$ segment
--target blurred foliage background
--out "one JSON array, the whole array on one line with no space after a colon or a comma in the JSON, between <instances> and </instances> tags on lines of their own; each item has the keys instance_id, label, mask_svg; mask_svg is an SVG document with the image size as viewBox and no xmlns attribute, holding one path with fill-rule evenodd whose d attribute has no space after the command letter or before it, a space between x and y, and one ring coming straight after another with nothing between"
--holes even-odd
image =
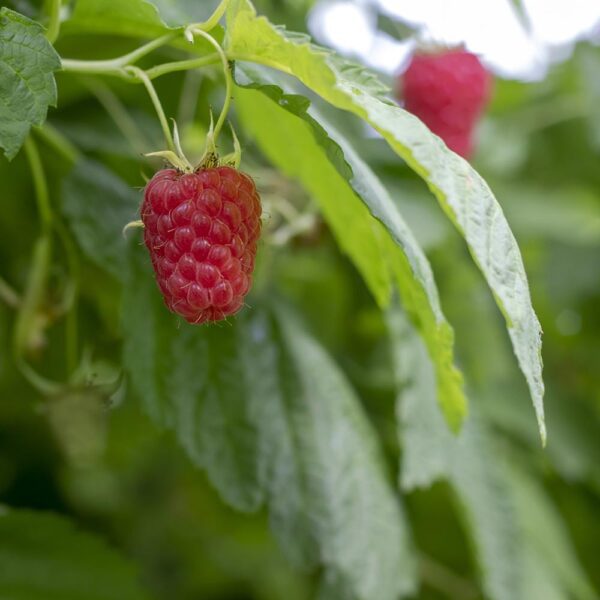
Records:
<instances>
[{"instance_id":1,"label":"blurred foliage background","mask_svg":"<svg viewBox=\"0 0 600 600\"><path fill-rule=\"evenodd\" d=\"M386 184L432 261L446 314L456 330L458 352L479 417L489 425L502 460L517 467L526 524L534 530L531 543L547 549L550 571L530 569L532 600L597 597L600 592L600 190L600 48L582 43L570 59L552 68L549 76L537 84L496 80L493 103L480 129L479 149L472 163L494 189L522 248L535 306L543 327L548 446L542 451L527 391L517 367L501 317L476 267L466 258L466 248L420 180L378 139L370 135L355 119L336 113L331 115ZM13 507L47 510L72 517L86 530L99 533L138 565L143 583L154 599L304 600L316 593L315 574L295 572L285 561L270 534L265 514L241 515L226 507L200 471L193 467L170 433L157 431L128 393L126 382L120 381L119 287L114 278L81 257L72 265L70 232L64 231L64 244L56 248L51 278L53 290L32 356L33 365L49 379L64 381L69 351L69 327L76 327L88 362L74 376L106 385L45 399L20 373L13 360L14 293L25 288L31 253L39 228L31 179L23 151L11 164L0 158L2 217L0 221L0 502ZM301 213L312 215L307 228L284 245L262 245L258 280L268 280L294 301L351 380L386 445L390 475L396 471L399 446L394 425L395 383L393 350L385 333L385 321L352 265L339 251L302 190L273 171L249 141L245 140L245 167L255 174L268 206L284 195ZM160 133L143 89L120 82L58 75L61 102L48 121L85 154L102 162L133 186L140 186L140 152L160 147ZM418 599L482 597L467 529L449 483L405 493L408 516L418 551L422 584ZM179 116L187 149L200 154L206 127L206 105L218 105L222 91L211 70L189 75L173 74L156 83L167 112ZM261 0L256 6L274 22L304 31L309 0ZM69 163L48 144L40 145L53 199L60 198ZM57 46L62 55L98 56L98 40L66 35ZM131 40L106 37L100 52L113 57L131 47ZM63 307L74 271L78 274L78 312ZM117 126L106 114L115 110L117 96L131 115ZM38 6L21 0L7 4L34 17ZM122 132L134 130L129 142Z\"/></svg>"}]
</instances>

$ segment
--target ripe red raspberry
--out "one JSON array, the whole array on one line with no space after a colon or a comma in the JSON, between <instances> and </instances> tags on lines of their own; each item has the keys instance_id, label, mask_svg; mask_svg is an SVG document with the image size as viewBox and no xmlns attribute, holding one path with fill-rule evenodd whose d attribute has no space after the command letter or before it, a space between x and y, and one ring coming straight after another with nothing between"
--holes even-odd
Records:
<instances>
[{"instance_id":1,"label":"ripe red raspberry","mask_svg":"<svg viewBox=\"0 0 600 600\"><path fill-rule=\"evenodd\" d=\"M492 81L491 77L475 55L463 50L452 50L433 54L417 53L413 57L399 84L398 97L403 96L406 110L420 118L432 131L443 139L449 148L466 158L471 155L473 131L489 99Z\"/></svg>"},{"instance_id":2,"label":"ripe red raspberry","mask_svg":"<svg viewBox=\"0 0 600 600\"><path fill-rule=\"evenodd\" d=\"M157 172L146 187L140 216L145 226L144 239L150 254L158 285L168 308L193 324L220 320L235 313L242 307L244 298L250 288L261 224L261 204L254 182L249 176L231 167L222 166L185 174L173 169L167 169Z\"/></svg>"}]
</instances>

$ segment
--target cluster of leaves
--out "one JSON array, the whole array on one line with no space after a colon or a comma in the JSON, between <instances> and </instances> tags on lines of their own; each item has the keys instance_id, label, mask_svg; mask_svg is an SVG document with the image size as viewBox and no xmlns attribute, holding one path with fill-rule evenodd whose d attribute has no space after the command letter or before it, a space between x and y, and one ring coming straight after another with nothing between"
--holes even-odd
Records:
<instances>
[{"instance_id":1,"label":"cluster of leaves","mask_svg":"<svg viewBox=\"0 0 600 600\"><path fill-rule=\"evenodd\" d=\"M3 298L18 310L14 328L8 326L9 310L3 308L0 341L9 351L1 375L7 391L28 385L14 373L14 365L44 394L44 414L62 452L64 501L72 512L97 517L119 543L144 563L146 544L131 541L153 526L153 513L141 507L136 518L122 491L122 481L143 481L153 454L132 457L138 428L153 439L144 448L163 443L129 406L135 396L156 425L172 432L192 463L202 468L224 502L240 511L265 513L285 557L298 569L316 574L319 597L384 600L417 594L420 579L456 598L483 592L489 599L594 597L594 592L576 559L560 516L536 475L537 445L525 396L532 398L542 440L546 437L542 397L540 325L533 310L521 254L501 207L486 183L468 163L452 153L416 119L387 99L385 87L369 72L260 17L249 0L226 1L225 27L211 30L235 68L234 107L239 131L248 147L243 158L250 171L291 188L304 202L315 203L326 226L281 249L264 241L251 306L226 325L198 328L180 322L164 308L139 240L121 237L122 226L136 218L143 181L138 154L159 147L157 129L141 86L133 86L112 58L138 48L140 37L170 41L142 62L153 66L205 58L211 46L184 41L183 26L208 19L217 2L79 0L63 22L55 50L38 23L7 8L0 9L0 68L6 83L0 89L0 144L9 160L0 165L6 186L7 230L23 231L19 241L7 234L0 246L6 277L22 294L3 283ZM11 509L1 519L3 555L0 591L23 598L143 598L130 569L101 544L57 517ZM156 86L168 113L178 113L184 146L196 152L213 92L222 93L222 85L191 72L170 74ZM502 197L526 195L533 218L517 207L514 221L535 239L565 235L564 218L589 232L574 244L597 246L600 229L584 209L598 204L595 195L566 210L559 190L554 213L536 205L535 192L510 188ZM461 517L472 547L450 534L451 557L440 540L425 539L419 494L439 480L447 481L453 493L442 492L439 518L446 524L451 513ZM557 158L526 150L484 165L501 189L507 173L543 170ZM548 455L559 474L583 483L591 479L595 462L582 451L563 455L566 433ZM189 495L212 508L215 500L195 482L182 493L185 518L204 531ZM257 576L236 573L261 597L281 597L281 581L264 592L256 582L266 571L256 568ZM177 587L169 575L160 583L160 564L144 564L155 590ZM277 565L285 582L297 585L299 599L313 586ZM6 409L3 426L33 416L25 407ZM366 142L356 121L367 122L382 138ZM505 112L526 101L506 86ZM455 564L452 553L473 557L479 575L475 584L471 564ZM91 591L86 584L101 568L111 575ZM467 574L465 582L431 559L429 554ZM39 213L17 201L36 192ZM177 544L190 556L201 556L201 550L190 542ZM276 190L268 200L273 209L289 200ZM503 314L516 361L509 351L498 313ZM58 109L45 124L47 109L57 103L55 75L58 81ZM237 562L232 546L220 549L228 562ZM400 455L398 487L389 476ZM107 433L105 405L124 401L112 410ZM78 567L56 576L64 562ZM106 87L102 75L121 76ZM396 402L395 432L388 434ZM435 197L447 219L430 203ZM441 285L436 288L430 257ZM518 363L528 387L515 373Z\"/></svg>"}]
</instances>

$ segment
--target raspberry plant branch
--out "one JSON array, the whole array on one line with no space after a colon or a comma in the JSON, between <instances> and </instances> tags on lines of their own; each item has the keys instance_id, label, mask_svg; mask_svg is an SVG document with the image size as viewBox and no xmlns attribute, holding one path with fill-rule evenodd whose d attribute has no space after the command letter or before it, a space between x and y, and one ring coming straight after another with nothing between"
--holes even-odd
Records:
<instances>
[{"instance_id":1,"label":"raspberry plant branch","mask_svg":"<svg viewBox=\"0 0 600 600\"><path fill-rule=\"evenodd\" d=\"M194 27L197 29L202 30L207 32L215 28L218 24L220 20L224 15L229 5L230 0L222 0L213 13L206 21L195 25Z\"/></svg>"},{"instance_id":2,"label":"raspberry plant branch","mask_svg":"<svg viewBox=\"0 0 600 600\"><path fill-rule=\"evenodd\" d=\"M25 142L24 147L29 164L34 184L36 202L42 225L42 229L44 233L49 232L52 226L52 210L50 204L46 178L37 146L30 136Z\"/></svg>"},{"instance_id":3,"label":"raspberry plant branch","mask_svg":"<svg viewBox=\"0 0 600 600\"><path fill-rule=\"evenodd\" d=\"M227 116L230 107L233 87L233 81L229 61L222 48L214 38L208 33L202 29L195 26L192 26L185 29L185 36L192 44L195 35L199 35L208 41L215 49L220 58L223 67L223 71L225 79L226 94L224 103L221 112L214 128L214 140L215 144Z\"/></svg>"},{"instance_id":4,"label":"raspberry plant branch","mask_svg":"<svg viewBox=\"0 0 600 600\"><path fill-rule=\"evenodd\" d=\"M129 66L125 69L134 75L137 79L143 83L153 104L161 125L167 146L170 151L175 153L177 149L173 137L171 133L165 113L157 93L148 75L141 69L135 66Z\"/></svg>"},{"instance_id":5,"label":"raspberry plant branch","mask_svg":"<svg viewBox=\"0 0 600 600\"><path fill-rule=\"evenodd\" d=\"M52 220L52 212L49 201L47 182L38 149L31 136L25 140L25 152L30 168L33 181L37 205L42 227L42 231L35 244L29 273L25 290L17 316L14 329L13 340L17 365L24 376L42 393L52 392L55 388L55 384L46 380L43 376L39 375L26 361L24 356L28 349L40 343L41 332L45 324L44 319L40 312L51 264L52 244L51 234Z\"/></svg>"},{"instance_id":6,"label":"raspberry plant branch","mask_svg":"<svg viewBox=\"0 0 600 600\"><path fill-rule=\"evenodd\" d=\"M121 77L127 79L131 78L125 67L132 65L145 56L155 50L169 43L179 36L179 32L171 32L149 42L131 52L114 59L104 60L79 60L75 59L61 58L62 71L90 74L106 74Z\"/></svg>"},{"instance_id":7,"label":"raspberry plant branch","mask_svg":"<svg viewBox=\"0 0 600 600\"><path fill-rule=\"evenodd\" d=\"M147 75L151 80L162 75L179 71L186 71L199 68L217 63L221 60L219 54L211 54L203 57L165 63L150 68L145 71Z\"/></svg>"}]
</instances>

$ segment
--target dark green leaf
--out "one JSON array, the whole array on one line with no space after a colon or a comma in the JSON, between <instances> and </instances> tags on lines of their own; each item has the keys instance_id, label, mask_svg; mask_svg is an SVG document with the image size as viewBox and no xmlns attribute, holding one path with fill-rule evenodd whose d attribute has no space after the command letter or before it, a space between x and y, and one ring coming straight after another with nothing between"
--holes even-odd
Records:
<instances>
[{"instance_id":1,"label":"dark green leaf","mask_svg":"<svg viewBox=\"0 0 600 600\"><path fill-rule=\"evenodd\" d=\"M126 337L124 361L136 392L157 423L173 428L195 462L204 468L227 502L242 510L255 510L265 496L268 500L273 528L289 559L306 567L320 564L351 588L358 599L370 600L391 600L414 588L414 570L401 508L385 476L377 441L350 387L332 361L306 333L288 310L279 309L277 321L263 310L249 310L227 323L199 327L178 322L162 307L146 257L135 251L124 299L123 326Z\"/></svg>"},{"instance_id":2,"label":"dark green leaf","mask_svg":"<svg viewBox=\"0 0 600 600\"><path fill-rule=\"evenodd\" d=\"M0 15L0 144L9 160L16 155L28 134L32 125L42 125L46 118L48 106L56 106L57 96L54 72L60 68L60 59L51 45L44 36L42 27L37 23L5 7L1 7Z\"/></svg>"},{"instance_id":3,"label":"dark green leaf","mask_svg":"<svg viewBox=\"0 0 600 600\"><path fill-rule=\"evenodd\" d=\"M120 280L124 279L126 264L126 241L122 230L129 222L139 218L139 207L141 195L99 163L88 160L80 160L74 167L64 182L63 199L63 211L67 217L81 247L90 259ZM130 231L129 236L136 235Z\"/></svg>"},{"instance_id":4,"label":"dark green leaf","mask_svg":"<svg viewBox=\"0 0 600 600\"><path fill-rule=\"evenodd\" d=\"M252 348L247 356L243 351L243 328L226 324L200 327L181 322L170 314L162 302L151 270L149 257L142 249L133 247L131 253L131 263L123 300L123 328L125 336L124 361L136 393L151 416L160 425L174 428L180 441L195 462L206 469L213 482L228 503L241 510L255 510L262 500L256 465L258 444L256 431L249 412L251 408L246 392L260 372L252 368L251 361L256 349Z\"/></svg>"},{"instance_id":5,"label":"dark green leaf","mask_svg":"<svg viewBox=\"0 0 600 600\"><path fill-rule=\"evenodd\" d=\"M134 568L105 544L102 540L77 529L66 519L47 513L40 513L24 510L6 510L0 517L0 597L12 600L115 600L140 600L146 597L137 583Z\"/></svg>"}]
</instances>

